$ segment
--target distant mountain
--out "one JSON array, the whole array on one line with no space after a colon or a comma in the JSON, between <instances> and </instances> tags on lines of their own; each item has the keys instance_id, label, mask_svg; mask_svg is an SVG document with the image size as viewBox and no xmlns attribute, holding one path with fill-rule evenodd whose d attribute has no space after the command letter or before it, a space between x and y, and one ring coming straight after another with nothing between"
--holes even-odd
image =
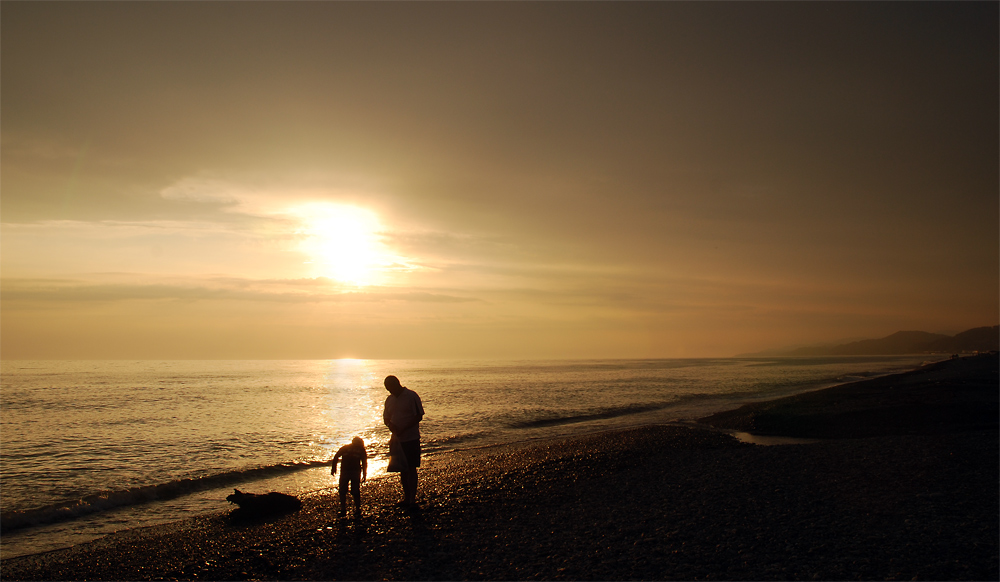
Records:
<instances>
[{"instance_id":1,"label":"distant mountain","mask_svg":"<svg viewBox=\"0 0 1000 582\"><path fill-rule=\"evenodd\" d=\"M977 351L981 352L999 350L998 341L998 332L1000 326L973 328L940 342L936 342L930 346L931 351L948 352L968 352Z\"/></svg>"},{"instance_id":2,"label":"distant mountain","mask_svg":"<svg viewBox=\"0 0 1000 582\"><path fill-rule=\"evenodd\" d=\"M834 346L808 347L787 351L780 355L795 356L839 355L892 355L926 353L957 353L984 352L1000 350L1000 326L973 328L953 336L917 331L900 331L880 339L862 340Z\"/></svg>"}]
</instances>

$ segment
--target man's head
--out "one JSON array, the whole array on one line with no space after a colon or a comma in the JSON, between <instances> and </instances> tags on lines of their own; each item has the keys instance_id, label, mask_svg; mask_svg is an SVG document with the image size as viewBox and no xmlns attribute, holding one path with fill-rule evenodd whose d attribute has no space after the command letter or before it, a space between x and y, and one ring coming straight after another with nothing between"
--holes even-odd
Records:
<instances>
[{"instance_id":1,"label":"man's head","mask_svg":"<svg viewBox=\"0 0 1000 582\"><path fill-rule=\"evenodd\" d=\"M395 395L402 391L403 389L397 377L393 375L390 375L385 378L384 383L385 389L391 393L389 394Z\"/></svg>"},{"instance_id":2,"label":"man's head","mask_svg":"<svg viewBox=\"0 0 1000 582\"><path fill-rule=\"evenodd\" d=\"M355 445L360 446L364 446L364 440L357 436L352 439L352 444Z\"/></svg>"}]
</instances>

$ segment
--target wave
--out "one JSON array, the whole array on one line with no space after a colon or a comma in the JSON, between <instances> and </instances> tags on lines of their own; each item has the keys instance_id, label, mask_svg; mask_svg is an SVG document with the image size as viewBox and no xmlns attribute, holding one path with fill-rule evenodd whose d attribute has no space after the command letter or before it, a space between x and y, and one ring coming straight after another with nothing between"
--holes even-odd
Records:
<instances>
[{"instance_id":1,"label":"wave","mask_svg":"<svg viewBox=\"0 0 1000 582\"><path fill-rule=\"evenodd\" d=\"M539 428L615 418L674 408L679 408L692 403L714 403L735 408L747 401L765 398L774 398L791 389L798 391L804 388L816 388L843 383L844 382L831 378L826 381L811 381L804 383L795 383L785 386L778 386L780 390L749 392L718 392L714 393L696 392L678 395L669 401L664 401L604 408L562 415L544 415L526 420L518 420L505 424L509 428L522 429Z\"/></svg>"},{"instance_id":2,"label":"wave","mask_svg":"<svg viewBox=\"0 0 1000 582\"><path fill-rule=\"evenodd\" d=\"M676 400L668 403L662 403L624 406L601 409L597 411L580 414L547 417L509 423L508 428L537 428L595 420L612 418L663 409L676 404Z\"/></svg>"},{"instance_id":3,"label":"wave","mask_svg":"<svg viewBox=\"0 0 1000 582\"><path fill-rule=\"evenodd\" d=\"M492 434L492 431L479 431L475 432L457 434L436 438L431 438L421 442L421 448L423 452L431 453L440 452L447 449L452 448L456 445L472 440L481 439Z\"/></svg>"},{"instance_id":4,"label":"wave","mask_svg":"<svg viewBox=\"0 0 1000 582\"><path fill-rule=\"evenodd\" d=\"M246 481L276 476L331 464L329 461L299 461L230 471L194 478L186 478L153 485L140 486L119 490L104 491L88 495L71 502L62 502L25 510L12 510L0 514L0 534L33 526L72 520L90 514L155 501L172 499L200 491L217 488Z\"/></svg>"}]
</instances>

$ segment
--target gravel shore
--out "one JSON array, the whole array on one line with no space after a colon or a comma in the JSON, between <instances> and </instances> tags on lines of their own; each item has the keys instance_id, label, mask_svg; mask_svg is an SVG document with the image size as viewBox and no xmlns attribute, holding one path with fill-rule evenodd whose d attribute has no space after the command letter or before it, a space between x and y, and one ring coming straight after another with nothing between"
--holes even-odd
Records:
<instances>
[{"instance_id":1,"label":"gravel shore","mask_svg":"<svg viewBox=\"0 0 1000 582\"><path fill-rule=\"evenodd\" d=\"M924 366L912 371L839 386L780 399L746 405L734 410L721 412L699 420L714 427L766 435L812 438L858 438L876 436L914 434L939 434L982 429L996 429L1000 418L1000 394L997 387L1000 374L1000 357L995 353L947 360Z\"/></svg>"},{"instance_id":2,"label":"gravel shore","mask_svg":"<svg viewBox=\"0 0 1000 582\"><path fill-rule=\"evenodd\" d=\"M169 525L122 532L70 549L2 561L4 580L79 579L106 580L185 579L228 580L269 579L334 580L580 579L867 580L997 580L1000 558L998 433L995 427L970 427L961 429L825 440L810 444L767 447L745 444L714 428L698 426L652 426L556 441L453 453L435 458L421 471L420 510L394 507L401 494L395 478L371 480L363 489L364 511L360 517L337 519L333 493L304 498L301 511L261 520L244 520L226 511Z\"/></svg>"}]
</instances>

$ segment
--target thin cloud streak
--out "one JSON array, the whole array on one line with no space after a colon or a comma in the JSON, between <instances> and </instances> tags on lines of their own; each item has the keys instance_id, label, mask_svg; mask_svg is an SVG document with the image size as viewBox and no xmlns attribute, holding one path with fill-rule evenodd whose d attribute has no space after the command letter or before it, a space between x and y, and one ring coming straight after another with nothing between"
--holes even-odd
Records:
<instances>
[{"instance_id":1,"label":"thin cloud streak","mask_svg":"<svg viewBox=\"0 0 1000 582\"><path fill-rule=\"evenodd\" d=\"M335 293L314 292L315 282L311 281L304 286L306 290L297 292L246 289L258 286L258 282L252 281L229 282L234 288L173 284L90 284L69 280L16 280L6 279L0 289L0 297L8 303L7 311L17 310L17 303L32 305L51 303L61 303L71 306L78 303L134 301L233 301L256 302L311 303L336 302L383 302L387 301L449 303L458 303L480 301L475 298L453 296L423 291L389 292L382 291L372 292L345 290ZM271 286L279 286L284 289L300 287L300 282L280 282L270 281Z\"/></svg>"}]
</instances>

